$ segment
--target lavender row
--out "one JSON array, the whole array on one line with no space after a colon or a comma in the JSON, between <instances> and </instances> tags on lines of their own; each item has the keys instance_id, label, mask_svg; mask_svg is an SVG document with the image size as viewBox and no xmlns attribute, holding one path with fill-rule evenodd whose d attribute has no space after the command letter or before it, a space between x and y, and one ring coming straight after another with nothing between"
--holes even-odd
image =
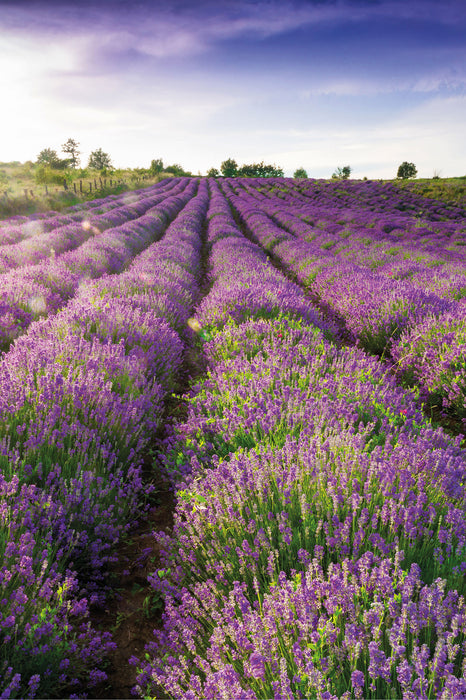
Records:
<instances>
[{"instance_id":1,"label":"lavender row","mask_svg":"<svg viewBox=\"0 0 466 700\"><path fill-rule=\"evenodd\" d=\"M314 181L312 187L314 195L322 186L327 195L310 204L308 199L295 191L297 185L285 180L277 184L274 195L274 187L265 194L259 181L243 180L238 181L224 180L225 185L233 190L235 194L259 205L262 212L272 217L276 223L299 236L317 242L322 248L344 253L362 264L377 267L393 257L419 259L419 254L432 265L444 262L444 257L464 260L464 249L466 225L465 212L461 218L454 210L440 222L430 220L427 211L419 210L414 217L409 211L389 214L384 212L387 198L395 198L404 208L405 202L402 194L387 183L383 185L376 183L341 183L342 188L349 187L354 191L368 186L378 192L373 206L356 206L346 202L344 209L335 197L334 185Z\"/></svg>"},{"instance_id":2,"label":"lavender row","mask_svg":"<svg viewBox=\"0 0 466 700\"><path fill-rule=\"evenodd\" d=\"M183 357L184 343L175 329L186 323L198 291L197 278L200 267L200 232L207 205L207 191L202 186L166 231L165 237L136 258L127 272L85 284L76 298L55 316L35 322L3 358L0 368L2 387L1 407L2 519L0 530L2 609L0 615L2 697L51 697L83 679L91 686L106 676L99 668L111 642L106 635L99 635L86 620L89 604L103 603L106 592L106 573L116 542L143 511L145 498L150 489L142 480L142 459L146 448L161 419L165 396L176 384Z\"/></svg>"},{"instance_id":3,"label":"lavender row","mask_svg":"<svg viewBox=\"0 0 466 700\"><path fill-rule=\"evenodd\" d=\"M104 198L81 203L68 208L62 213L52 211L34 214L30 216L16 216L0 221L0 251L6 251L5 246L31 238L43 233L49 232L56 228L84 221L90 217L93 225L99 225L100 231L104 225L103 219L95 218L98 214L111 213L114 209L151 198L159 194L167 195L170 190L180 180L165 180L155 186L118 195L110 195Z\"/></svg>"},{"instance_id":4,"label":"lavender row","mask_svg":"<svg viewBox=\"0 0 466 700\"><path fill-rule=\"evenodd\" d=\"M0 294L0 308L2 312L0 324L0 350L7 350L12 341L23 333L32 321L55 312L70 300L86 280L99 277L106 273L114 274L122 271L132 257L161 235L168 224L192 196L196 189L196 182L192 181L184 190L169 196L137 218L109 229L99 235L92 238L75 249L44 261L36 265L13 271L2 276L2 290Z\"/></svg>"},{"instance_id":5,"label":"lavender row","mask_svg":"<svg viewBox=\"0 0 466 700\"><path fill-rule=\"evenodd\" d=\"M382 353L391 339L400 334L405 327L412 325L424 315L446 310L452 305L434 295L428 295L413 288L406 282L394 283L371 271L337 259L332 254L322 255L320 250L295 239L293 235L276 224L248 198L237 196L230 193L228 198L249 234L293 272L305 266L309 289L343 321L353 340L358 340L364 348L372 352ZM311 274L308 268L313 262L315 266Z\"/></svg>"},{"instance_id":6,"label":"lavender row","mask_svg":"<svg viewBox=\"0 0 466 700\"><path fill-rule=\"evenodd\" d=\"M362 265L382 270L392 262L406 261L411 263L421 261L432 267L444 264L447 260L464 262L464 237L461 233L466 227L465 220L453 220L437 223L406 216L402 217L402 226L392 218L387 220L384 216L373 210L338 209L330 198L326 207L299 206L294 197L289 197L288 191L279 198L259 198L252 185L243 183L235 187L227 179L222 186L242 199L247 204L272 218L274 222L297 237L313 242L316 252L329 250L336 255Z\"/></svg>"},{"instance_id":7,"label":"lavender row","mask_svg":"<svg viewBox=\"0 0 466 700\"><path fill-rule=\"evenodd\" d=\"M422 399L463 419L466 415L466 378L464 317L465 312L466 277L462 265L445 265L441 272L437 272L419 263L406 265L396 264L398 278L392 278L380 270L374 271L348 261L341 255L321 250L318 243L294 239L292 235L299 231L288 214L288 232L278 226L249 200L231 195L230 199L250 232L273 256L295 274L302 283L343 322L352 339L369 351L380 354L390 353L396 370L406 383L418 385L422 390ZM395 264L388 266L395 276Z\"/></svg>"},{"instance_id":8,"label":"lavender row","mask_svg":"<svg viewBox=\"0 0 466 700\"><path fill-rule=\"evenodd\" d=\"M466 413L466 380L464 323L466 286L465 261L460 248L448 245L456 227L465 226L460 219L437 223L428 222L432 230L418 225L411 231L405 230L403 239L396 240L394 229L377 219L372 212L361 212L358 220L353 213L345 212L345 219L354 223L371 222L375 225L373 232L359 237L357 228L340 220L336 229L322 227L322 231L313 230L293 213L276 203L267 209L273 219L302 241L285 240L273 249L274 255L289 266L298 278L337 309L366 347L379 352L384 351L387 341L397 371L405 382L419 386L424 401L464 420ZM460 235L456 235L456 244L464 243ZM410 304L411 308L407 317L406 308ZM412 237L415 231L422 237Z\"/></svg>"},{"instance_id":9,"label":"lavender row","mask_svg":"<svg viewBox=\"0 0 466 700\"><path fill-rule=\"evenodd\" d=\"M403 226L408 222L426 220L430 225L443 227L444 222L455 221L464 226L466 211L463 207L426 197L398 187L393 183L374 180L368 181L353 180L347 181L335 181L308 179L300 183L292 179L282 178L265 180L244 178L229 181L239 185L238 189L246 189L258 199L280 199L302 205L302 209L309 208L312 212L321 211L324 216L328 212L335 221L334 212L338 212L342 224L349 217L366 212L373 212L376 217L385 217L392 222L397 221Z\"/></svg>"},{"instance_id":10,"label":"lavender row","mask_svg":"<svg viewBox=\"0 0 466 700\"><path fill-rule=\"evenodd\" d=\"M89 216L84 218L80 215L76 215L79 220L59 225L53 225L49 230L38 232L15 244L0 246L0 272L4 273L16 268L34 264L52 255L57 255L75 249L92 236L98 235L107 230L123 224L143 215L165 199L167 195L156 191L149 196L124 204L104 213L93 213ZM186 184L181 182L172 194L180 193L185 188Z\"/></svg>"},{"instance_id":11,"label":"lavender row","mask_svg":"<svg viewBox=\"0 0 466 700\"><path fill-rule=\"evenodd\" d=\"M162 551L162 564L150 582L165 601L164 625L146 649L146 663L133 659L140 667L138 690L143 697L159 692L175 698L218 698L458 697L466 693L463 664L466 623L463 594L466 565L464 468L465 454L454 440L432 427L419 411L413 396L396 385L379 362L357 349L340 349L326 341L320 329L279 305L270 306L269 281L258 262L257 248L244 240L217 191L212 193L207 240L211 243L212 288L195 314L209 341L203 344L209 372L190 392L187 419L176 426L167 444L166 468L178 490L173 533L156 536ZM252 320L238 313L236 290L249 284L249 271L255 269ZM222 253L230 244L242 257L228 270ZM230 307L224 300L234 290Z\"/></svg>"},{"instance_id":12,"label":"lavender row","mask_svg":"<svg viewBox=\"0 0 466 700\"><path fill-rule=\"evenodd\" d=\"M211 248L210 259L212 288L201 304L198 311L204 325L220 326L230 318L240 322L249 318L264 317L273 317L280 313L296 316L323 329L331 336L337 331L332 323L325 323L298 285L291 282L275 269L259 246L245 239L236 225L223 195L214 182L211 186L211 197L208 215L209 222L207 236Z\"/></svg>"},{"instance_id":13,"label":"lavender row","mask_svg":"<svg viewBox=\"0 0 466 700\"><path fill-rule=\"evenodd\" d=\"M460 298L466 293L466 279L464 269L465 257L462 237L457 240L458 247L452 246L450 238L435 233L429 230L423 230L422 238L417 238L407 231L402 233L402 238L376 229L362 229L349 223L343 231L334 232L327 226L318 232L291 212L273 208L268 213L274 221L298 238L309 243L307 247L308 255L317 258L321 255L332 255L341 261L374 271L387 278L395 280L408 279L415 287L432 291L441 296ZM368 219L376 223L372 214Z\"/></svg>"}]
</instances>

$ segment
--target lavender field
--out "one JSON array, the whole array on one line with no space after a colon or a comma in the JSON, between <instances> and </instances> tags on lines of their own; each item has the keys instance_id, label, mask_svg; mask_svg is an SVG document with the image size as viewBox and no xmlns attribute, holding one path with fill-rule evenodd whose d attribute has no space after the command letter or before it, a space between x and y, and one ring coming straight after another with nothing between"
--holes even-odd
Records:
<instances>
[{"instance_id":1,"label":"lavender field","mask_svg":"<svg viewBox=\"0 0 466 700\"><path fill-rule=\"evenodd\" d=\"M160 483L167 482L174 495L173 528L152 533L157 558L148 579L151 598L161 607L143 655L131 654L127 666L135 697L234 700L312 698L466 698L466 477L466 211L457 205L419 196L388 181L221 178L170 178L152 187L33 217L15 217L0 222L0 449L0 694L1 698L105 697L106 675L116 642L93 620L93 611L106 609L114 592L109 579L122 542L147 515Z\"/></svg>"}]
</instances>

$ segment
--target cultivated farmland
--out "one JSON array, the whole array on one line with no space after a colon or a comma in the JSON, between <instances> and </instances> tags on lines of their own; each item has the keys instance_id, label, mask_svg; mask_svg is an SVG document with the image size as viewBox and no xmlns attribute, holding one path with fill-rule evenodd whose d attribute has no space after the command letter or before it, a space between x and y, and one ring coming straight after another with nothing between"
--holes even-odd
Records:
<instances>
[{"instance_id":1,"label":"cultivated farmland","mask_svg":"<svg viewBox=\"0 0 466 700\"><path fill-rule=\"evenodd\" d=\"M106 609L113 596L112 570L124 540L157 502L157 484L167 483L174 494L173 527L152 534L156 557L147 582L155 629L142 654L130 654L128 669L140 697L201 699L466 697L465 642L466 543L465 492L466 447L462 437L466 416L466 212L460 205L426 198L388 182L334 180L171 178L149 188L35 216L0 221L0 461L0 643L0 697L101 697L115 641L94 622L93 611Z\"/></svg>"}]
</instances>

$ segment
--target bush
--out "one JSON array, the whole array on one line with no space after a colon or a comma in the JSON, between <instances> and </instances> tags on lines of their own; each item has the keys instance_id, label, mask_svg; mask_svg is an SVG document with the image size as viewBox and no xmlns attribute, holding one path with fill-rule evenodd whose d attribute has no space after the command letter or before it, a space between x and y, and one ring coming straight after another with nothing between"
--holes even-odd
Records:
<instances>
[{"instance_id":1,"label":"bush","mask_svg":"<svg viewBox=\"0 0 466 700\"><path fill-rule=\"evenodd\" d=\"M255 178L266 177L283 177L283 170L279 167L270 164L266 164L263 162L242 165L238 170L236 175L240 177L251 177Z\"/></svg>"},{"instance_id":2,"label":"bush","mask_svg":"<svg viewBox=\"0 0 466 700\"><path fill-rule=\"evenodd\" d=\"M409 163L405 161L399 167L397 173L397 178L405 179L412 178L416 177L417 173L417 168L413 163Z\"/></svg>"},{"instance_id":3,"label":"bush","mask_svg":"<svg viewBox=\"0 0 466 700\"><path fill-rule=\"evenodd\" d=\"M150 165L149 172L151 175L155 175L160 173L164 170L163 160L160 158L152 160Z\"/></svg>"},{"instance_id":4,"label":"bush","mask_svg":"<svg viewBox=\"0 0 466 700\"><path fill-rule=\"evenodd\" d=\"M184 170L184 168L179 164L175 164L164 167L164 171L167 173L171 173L176 177L192 177L192 173L188 171Z\"/></svg>"},{"instance_id":5,"label":"bush","mask_svg":"<svg viewBox=\"0 0 466 700\"><path fill-rule=\"evenodd\" d=\"M224 177L236 177L238 172L238 167L237 162L233 159L229 158L221 164L221 172Z\"/></svg>"},{"instance_id":6,"label":"bush","mask_svg":"<svg viewBox=\"0 0 466 700\"><path fill-rule=\"evenodd\" d=\"M64 180L70 181L70 177L67 173L66 177L64 172L45 165L40 165L35 169L34 178L37 184L56 184L63 185Z\"/></svg>"},{"instance_id":7,"label":"bush","mask_svg":"<svg viewBox=\"0 0 466 700\"><path fill-rule=\"evenodd\" d=\"M351 171L351 167L348 165L342 167L338 167L336 171L332 174L332 179L348 179L350 175Z\"/></svg>"},{"instance_id":8,"label":"bush","mask_svg":"<svg viewBox=\"0 0 466 700\"><path fill-rule=\"evenodd\" d=\"M300 167L294 173L293 178L300 178L298 179L308 178L308 176L307 172L304 168Z\"/></svg>"},{"instance_id":9,"label":"bush","mask_svg":"<svg viewBox=\"0 0 466 700\"><path fill-rule=\"evenodd\" d=\"M102 148L98 148L90 154L88 164L88 168L95 170L101 170L108 169L112 167L111 160L109 154L103 151Z\"/></svg>"}]
</instances>

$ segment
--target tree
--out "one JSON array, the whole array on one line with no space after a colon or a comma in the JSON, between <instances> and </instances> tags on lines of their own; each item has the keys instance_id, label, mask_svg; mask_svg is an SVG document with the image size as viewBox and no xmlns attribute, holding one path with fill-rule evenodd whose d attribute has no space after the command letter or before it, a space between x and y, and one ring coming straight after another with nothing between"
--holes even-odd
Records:
<instances>
[{"instance_id":1,"label":"tree","mask_svg":"<svg viewBox=\"0 0 466 700\"><path fill-rule=\"evenodd\" d=\"M413 163L409 163L405 161L399 167L397 173L397 178L407 179L416 177L417 173L416 167Z\"/></svg>"},{"instance_id":2,"label":"tree","mask_svg":"<svg viewBox=\"0 0 466 700\"><path fill-rule=\"evenodd\" d=\"M336 171L332 174L332 179L348 179L350 175L351 171L351 167L348 165L342 167L338 167Z\"/></svg>"},{"instance_id":3,"label":"tree","mask_svg":"<svg viewBox=\"0 0 466 700\"><path fill-rule=\"evenodd\" d=\"M238 167L237 162L233 159L229 158L221 164L221 172L224 177L236 177L238 172Z\"/></svg>"},{"instance_id":4,"label":"tree","mask_svg":"<svg viewBox=\"0 0 466 700\"><path fill-rule=\"evenodd\" d=\"M207 177L219 177L220 174L217 168L210 168L207 172Z\"/></svg>"},{"instance_id":5,"label":"tree","mask_svg":"<svg viewBox=\"0 0 466 700\"><path fill-rule=\"evenodd\" d=\"M70 137L66 142L66 143L62 145L62 151L70 155L70 159L69 157L71 167L74 169L79 165L80 160L79 156L80 154L79 147L79 143Z\"/></svg>"},{"instance_id":6,"label":"tree","mask_svg":"<svg viewBox=\"0 0 466 700\"><path fill-rule=\"evenodd\" d=\"M37 158L37 164L51 166L49 167L54 167L58 164L59 160L56 150L49 148L44 148L39 154Z\"/></svg>"},{"instance_id":7,"label":"tree","mask_svg":"<svg viewBox=\"0 0 466 700\"><path fill-rule=\"evenodd\" d=\"M175 164L167 166L164 169L165 172L171 173L177 177L181 177L186 176L191 177L192 173L188 171L185 171L183 167L179 164Z\"/></svg>"},{"instance_id":8,"label":"tree","mask_svg":"<svg viewBox=\"0 0 466 700\"><path fill-rule=\"evenodd\" d=\"M308 178L308 176L307 172L304 168L300 167L294 173L293 178L300 178L298 179Z\"/></svg>"},{"instance_id":9,"label":"tree","mask_svg":"<svg viewBox=\"0 0 466 700\"><path fill-rule=\"evenodd\" d=\"M90 155L88 163L88 168L95 170L102 170L107 169L112 167L111 160L109 154L105 152L100 148L92 152Z\"/></svg>"},{"instance_id":10,"label":"tree","mask_svg":"<svg viewBox=\"0 0 466 700\"><path fill-rule=\"evenodd\" d=\"M156 175L164 170L163 160L160 158L156 159L152 159L150 167L148 172L152 175Z\"/></svg>"},{"instance_id":11,"label":"tree","mask_svg":"<svg viewBox=\"0 0 466 700\"><path fill-rule=\"evenodd\" d=\"M266 164L262 161L261 163L245 164L237 170L237 176L240 177L266 178L267 177L283 177L283 170L275 165Z\"/></svg>"}]
</instances>

